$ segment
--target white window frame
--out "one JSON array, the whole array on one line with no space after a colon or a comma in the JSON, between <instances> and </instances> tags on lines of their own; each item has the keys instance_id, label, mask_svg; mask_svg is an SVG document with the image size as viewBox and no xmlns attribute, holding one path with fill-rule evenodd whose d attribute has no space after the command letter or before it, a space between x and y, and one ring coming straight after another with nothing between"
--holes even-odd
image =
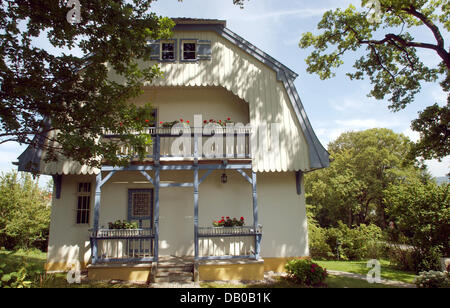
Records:
<instances>
[{"instance_id":1,"label":"white window frame","mask_svg":"<svg viewBox=\"0 0 450 308\"><path fill-rule=\"evenodd\" d=\"M184 62L194 62L198 61L198 53L197 48L198 43L197 39L184 39L180 40L180 60ZM185 59L184 56L184 44L193 44L195 45L194 54L195 55L194 59ZM188 51L191 52L193 51Z\"/></svg>"},{"instance_id":2,"label":"white window frame","mask_svg":"<svg viewBox=\"0 0 450 308\"><path fill-rule=\"evenodd\" d=\"M75 219L75 223L77 226L90 225L91 220L90 218L91 214L92 192L92 183L90 182L79 182L77 183L76 192L76 198ZM88 197L88 199L87 208L79 208L79 199L81 198L86 199L82 197ZM85 191L84 188L81 192L80 190L80 185L87 185L89 189L89 191ZM83 216L82 214L80 220L80 222L79 223L78 216L79 212L84 213L82 212L88 213ZM83 217L85 217L84 223L83 221Z\"/></svg>"},{"instance_id":3,"label":"white window frame","mask_svg":"<svg viewBox=\"0 0 450 308\"><path fill-rule=\"evenodd\" d=\"M165 62L173 62L177 60L176 42L176 40L161 40L160 43L160 61ZM163 56L164 51L163 50L163 44L172 44L173 46L173 59L164 59Z\"/></svg>"}]
</instances>

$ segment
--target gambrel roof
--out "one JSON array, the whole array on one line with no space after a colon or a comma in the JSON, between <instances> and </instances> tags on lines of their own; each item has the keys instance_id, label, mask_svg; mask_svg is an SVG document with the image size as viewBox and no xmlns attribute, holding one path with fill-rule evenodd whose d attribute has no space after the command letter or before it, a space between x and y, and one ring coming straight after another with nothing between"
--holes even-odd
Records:
<instances>
[{"instance_id":1,"label":"gambrel roof","mask_svg":"<svg viewBox=\"0 0 450 308\"><path fill-rule=\"evenodd\" d=\"M230 91L250 104L251 123L257 125L263 120L264 116L276 118L276 114L270 114L274 110L278 110L282 117L289 118L283 120L285 133L284 148L280 147L279 153L269 153L270 157L254 156L253 169L257 171L309 171L329 166L329 154L319 141L313 130L293 81L299 76L295 72L226 27L226 21L211 19L174 18L176 25L174 29L175 37L189 39L193 32L198 34L202 40L208 40L215 44L217 54L211 63L201 63L194 66L183 63L161 63L161 67L167 78L154 81L146 85L151 87L164 86L192 86L201 87L220 86ZM99 170L68 161L52 163L42 163L42 151L38 151L30 146L19 158L18 166L20 171L33 171L45 174L87 174L98 173ZM30 162L35 163L35 168L30 169ZM250 75L254 78L254 82L249 83ZM184 37L182 33L187 33Z\"/></svg>"}]
</instances>

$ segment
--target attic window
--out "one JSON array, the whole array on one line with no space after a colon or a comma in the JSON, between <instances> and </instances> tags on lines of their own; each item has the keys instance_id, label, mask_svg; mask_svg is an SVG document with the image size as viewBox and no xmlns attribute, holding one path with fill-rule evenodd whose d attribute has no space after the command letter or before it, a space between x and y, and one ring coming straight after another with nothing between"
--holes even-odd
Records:
<instances>
[{"instance_id":1,"label":"attic window","mask_svg":"<svg viewBox=\"0 0 450 308\"><path fill-rule=\"evenodd\" d=\"M175 43L173 42L162 42L161 45L161 59L164 60L175 60Z\"/></svg>"},{"instance_id":2,"label":"attic window","mask_svg":"<svg viewBox=\"0 0 450 308\"><path fill-rule=\"evenodd\" d=\"M194 41L183 41L182 46L182 60L192 61L197 59L196 50L196 42Z\"/></svg>"}]
</instances>

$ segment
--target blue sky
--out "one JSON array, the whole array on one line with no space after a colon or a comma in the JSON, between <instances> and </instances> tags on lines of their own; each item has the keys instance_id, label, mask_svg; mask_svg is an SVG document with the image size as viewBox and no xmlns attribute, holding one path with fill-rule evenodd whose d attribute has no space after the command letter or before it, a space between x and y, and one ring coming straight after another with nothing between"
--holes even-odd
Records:
<instances>
[{"instance_id":1,"label":"blue sky","mask_svg":"<svg viewBox=\"0 0 450 308\"><path fill-rule=\"evenodd\" d=\"M416 96L416 101L400 112L394 113L388 110L388 103L367 97L370 87L369 81L351 81L344 75L351 67L353 57L348 57L346 64L336 71L336 77L325 81L320 80L316 75L310 75L306 71L305 59L311 51L298 48L298 42L302 33L309 31L317 33L316 27L324 11L340 7L344 9L351 3L360 8L360 1L350 0L318 0L314 1L304 0L277 1L273 0L249 0L243 9L233 5L231 0L185 0L181 3L177 0L161 0L154 3L153 8L158 15L173 17L211 18L227 20L227 27L289 67L299 75L295 83L309 118L318 137L325 146L343 132L351 130L355 131L378 127L385 127L406 135L415 141L419 136L410 130L410 122L417 117L417 112L434 102L444 105L445 96L438 84L425 84L420 94ZM10 163L15 160L25 147L14 144L2 144L0 148L0 171L7 171L15 167ZM450 171L450 156L442 162L432 161L427 162L430 172L435 176L443 176ZM431 52L420 52L427 65L438 64L438 58ZM416 35L423 41L432 42L432 36L424 30ZM48 46L44 40L37 40L36 45ZM447 45L450 40L450 34L444 33Z\"/></svg>"}]
</instances>

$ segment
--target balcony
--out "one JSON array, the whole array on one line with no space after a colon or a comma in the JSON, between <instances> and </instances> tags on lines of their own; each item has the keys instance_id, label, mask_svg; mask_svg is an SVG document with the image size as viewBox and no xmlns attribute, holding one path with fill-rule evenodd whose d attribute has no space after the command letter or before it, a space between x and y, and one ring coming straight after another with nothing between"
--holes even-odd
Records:
<instances>
[{"instance_id":1,"label":"balcony","mask_svg":"<svg viewBox=\"0 0 450 308\"><path fill-rule=\"evenodd\" d=\"M145 229L107 229L89 230L91 243L96 240L97 252L93 251L93 255L99 263L119 262L123 263L132 262L152 262L154 259L154 246L155 236L152 229L147 228Z\"/></svg>"},{"instance_id":2,"label":"balcony","mask_svg":"<svg viewBox=\"0 0 450 308\"><path fill-rule=\"evenodd\" d=\"M146 160L153 160L169 161L174 160L192 160L196 158L200 160L217 159L251 159L251 128L247 127L234 128L232 131L225 128L215 128L208 131L204 129L196 129L189 127L182 129L160 128L151 127L139 132L134 131L130 134L147 134L152 136L153 145L146 148ZM120 144L120 149L117 154L118 156L133 155L134 151L132 147L126 144ZM103 141L114 142L120 142L119 136L105 130L103 137Z\"/></svg>"}]
</instances>

